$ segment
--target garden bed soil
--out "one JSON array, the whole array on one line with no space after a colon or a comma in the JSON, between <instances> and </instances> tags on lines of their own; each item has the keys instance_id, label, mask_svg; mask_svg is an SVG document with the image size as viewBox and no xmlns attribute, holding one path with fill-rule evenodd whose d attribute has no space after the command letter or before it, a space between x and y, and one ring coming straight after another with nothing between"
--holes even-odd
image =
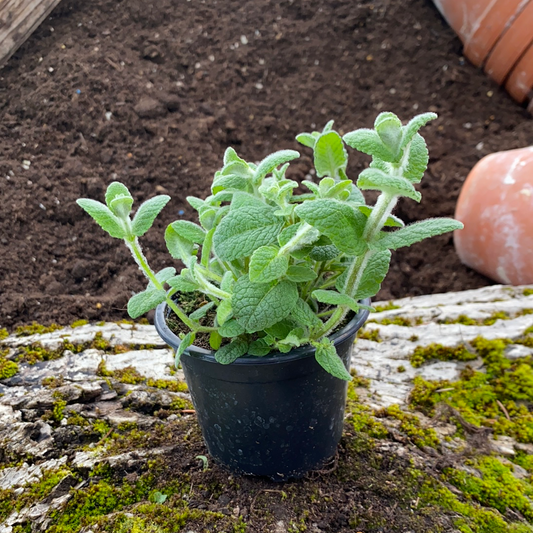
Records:
<instances>
[{"instance_id":1,"label":"garden bed soil","mask_svg":"<svg viewBox=\"0 0 533 533\"><path fill-rule=\"evenodd\" d=\"M157 269L173 264L166 252L161 229L177 218L194 220L194 213L185 200L188 195L206 196L213 173L221 166L224 149L230 144L245 158L255 161L280 148L300 148L303 157L292 166L291 177L303 180L312 164L309 150L298 146L293 137L334 119L340 132L370 126L378 112L392 109L405 121L418 111L436 111L440 118L424 129L432 158L421 188L424 197L420 206L409 200L400 202L396 213L408 223L426 217L453 215L458 192L470 168L483 156L494 151L525 146L533 139L533 123L526 112L461 56L461 44L430 2L422 0L359 2L347 1L225 1L153 2L96 0L92 3L64 0L0 72L0 295L0 326L9 328L30 321L68 323L77 319L108 320L125 318L128 296L144 288L144 282L121 242L106 236L74 202L80 196L102 199L108 182L117 179L127 184L138 203L160 192L173 196L154 228L143 240L150 263ZM473 288L489 284L489 280L463 266L454 252L451 234L397 252L378 299ZM367 157L351 151L349 173L353 178L369 162Z\"/></svg>"}]
</instances>

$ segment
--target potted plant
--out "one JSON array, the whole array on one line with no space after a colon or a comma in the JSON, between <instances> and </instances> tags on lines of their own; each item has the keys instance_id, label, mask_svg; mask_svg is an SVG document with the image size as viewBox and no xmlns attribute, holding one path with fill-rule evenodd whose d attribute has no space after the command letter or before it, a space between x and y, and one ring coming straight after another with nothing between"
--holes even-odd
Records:
<instances>
[{"instance_id":1,"label":"potted plant","mask_svg":"<svg viewBox=\"0 0 533 533\"><path fill-rule=\"evenodd\" d=\"M370 312L369 299L377 293L389 267L391 250L410 245L425 238L461 228L463 224L451 219L430 219L407 226L391 213L400 196L420 201L421 195L415 188L427 168L428 150L418 130L437 115L428 113L417 116L404 126L393 113L380 113L372 129L359 129L340 137L330 121L321 132L298 134L297 141L313 150L317 181L302 181L308 192L294 194L300 184L285 176L290 162L300 156L293 150L276 151L256 165L241 159L231 147L226 150L222 169L215 173L210 196L203 200L191 196L186 199L198 213L200 224L178 219L166 228L165 239L170 255L185 265L178 275L173 266L154 272L149 266L138 242L170 198L164 194L145 201L131 219L133 198L123 183L110 183L103 204L88 198L77 201L112 237L123 239L149 283L145 291L131 297L127 307L133 319L157 306L155 325L162 338L176 350L176 365L181 360L203 434L211 455L234 472L264 475L280 480L299 476L323 464L334 452L341 436L351 352L355 335ZM344 143L373 157L369 167L361 172L355 185L346 175L348 155ZM361 190L380 190L375 206L367 206Z\"/></svg>"}]
</instances>

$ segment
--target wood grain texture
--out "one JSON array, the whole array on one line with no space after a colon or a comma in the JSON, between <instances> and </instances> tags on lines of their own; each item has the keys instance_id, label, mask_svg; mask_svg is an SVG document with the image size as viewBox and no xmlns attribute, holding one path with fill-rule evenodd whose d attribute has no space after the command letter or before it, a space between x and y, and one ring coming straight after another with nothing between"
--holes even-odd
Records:
<instances>
[{"instance_id":1,"label":"wood grain texture","mask_svg":"<svg viewBox=\"0 0 533 533\"><path fill-rule=\"evenodd\" d=\"M60 1L61 0L0 0L0 66L4 65L14 52L20 47Z\"/></svg>"}]
</instances>

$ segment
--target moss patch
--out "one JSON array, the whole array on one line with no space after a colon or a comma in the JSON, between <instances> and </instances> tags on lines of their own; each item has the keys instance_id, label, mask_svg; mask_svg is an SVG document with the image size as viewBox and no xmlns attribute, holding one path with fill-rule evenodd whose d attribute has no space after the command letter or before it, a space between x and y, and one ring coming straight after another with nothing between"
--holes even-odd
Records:
<instances>
[{"instance_id":1,"label":"moss patch","mask_svg":"<svg viewBox=\"0 0 533 533\"><path fill-rule=\"evenodd\" d=\"M8 379L14 376L18 371L18 365L14 362L0 356L0 380L4 379Z\"/></svg>"},{"instance_id":2,"label":"moss patch","mask_svg":"<svg viewBox=\"0 0 533 533\"><path fill-rule=\"evenodd\" d=\"M45 326L34 322L28 325L18 326L15 330L15 335L19 337L28 336L36 334L41 334L50 333L62 329L64 327L54 323L48 326Z\"/></svg>"},{"instance_id":3,"label":"moss patch","mask_svg":"<svg viewBox=\"0 0 533 533\"><path fill-rule=\"evenodd\" d=\"M412 366L416 368L421 366L428 361L433 360L449 361L451 360L468 361L476 359L477 355L469 351L463 344L456 347L447 347L440 344L433 343L425 347L420 346L416 348L409 358Z\"/></svg>"}]
</instances>

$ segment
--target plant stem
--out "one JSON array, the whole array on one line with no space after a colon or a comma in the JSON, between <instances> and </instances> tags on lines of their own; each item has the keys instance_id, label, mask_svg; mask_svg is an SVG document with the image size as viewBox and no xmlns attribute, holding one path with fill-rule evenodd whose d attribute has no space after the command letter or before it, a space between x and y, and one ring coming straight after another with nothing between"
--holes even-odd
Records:
<instances>
[{"instance_id":1,"label":"plant stem","mask_svg":"<svg viewBox=\"0 0 533 533\"><path fill-rule=\"evenodd\" d=\"M158 290L165 290L163 286L156 277L149 265L143 253L137 238L131 239L125 239L126 246L129 248L136 262L143 273ZM165 299L167 304L174 312L183 323L193 331L210 331L215 328L204 327L194 323L172 299L170 294L168 292Z\"/></svg>"}]
</instances>

